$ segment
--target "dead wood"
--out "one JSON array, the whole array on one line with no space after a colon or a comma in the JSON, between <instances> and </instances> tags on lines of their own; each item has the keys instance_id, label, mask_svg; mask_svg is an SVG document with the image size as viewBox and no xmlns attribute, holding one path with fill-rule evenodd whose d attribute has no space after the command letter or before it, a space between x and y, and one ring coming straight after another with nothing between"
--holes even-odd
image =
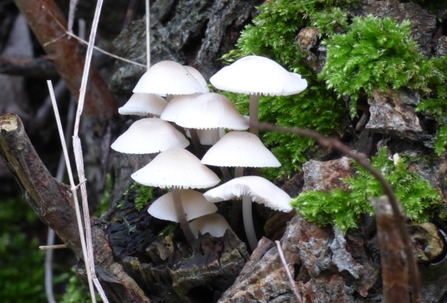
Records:
<instances>
[{"instance_id":1,"label":"dead wood","mask_svg":"<svg viewBox=\"0 0 447 303\"><path fill-rule=\"evenodd\" d=\"M34 78L47 79L56 78L58 74L54 67L54 65L51 61L47 59L42 57L34 59L24 58L0 57L0 74L14 75L19 76L30 77Z\"/></svg>"},{"instance_id":2,"label":"dead wood","mask_svg":"<svg viewBox=\"0 0 447 303\"><path fill-rule=\"evenodd\" d=\"M72 202L70 189L67 185L57 182L50 174L40 159L26 134L22 123L19 117L13 114L0 115L0 155L26 193L25 195L32 208L45 224L54 229L56 233L67 246L80 258L82 253L74 207ZM129 277L120 264L114 262L106 231L106 225L97 219L92 221L92 230L96 269L98 277L102 284L110 302L151 302L145 296L143 292L133 279Z\"/></svg>"}]
</instances>

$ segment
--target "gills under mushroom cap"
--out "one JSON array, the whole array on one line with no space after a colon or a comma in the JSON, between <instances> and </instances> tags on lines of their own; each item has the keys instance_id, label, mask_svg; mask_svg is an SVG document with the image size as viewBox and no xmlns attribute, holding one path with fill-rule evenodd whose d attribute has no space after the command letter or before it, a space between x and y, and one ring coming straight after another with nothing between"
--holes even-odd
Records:
<instances>
[{"instance_id":1,"label":"gills under mushroom cap","mask_svg":"<svg viewBox=\"0 0 447 303\"><path fill-rule=\"evenodd\" d=\"M243 177L235 178L223 184L204 193L205 198L210 202L217 202L235 199L240 199L244 196L250 197L253 202L261 203L268 207L279 211L288 212L293 209L290 203L291 198L288 194L266 179L256 176L245 176Z\"/></svg>"},{"instance_id":2,"label":"gills under mushroom cap","mask_svg":"<svg viewBox=\"0 0 447 303\"><path fill-rule=\"evenodd\" d=\"M134 93L131 97L126 103L126 104L118 109L118 112L122 115L136 115L145 116L149 114L160 116L163 111L167 105L167 101L159 96L154 94L138 93Z\"/></svg>"},{"instance_id":3,"label":"gills under mushroom cap","mask_svg":"<svg viewBox=\"0 0 447 303\"><path fill-rule=\"evenodd\" d=\"M189 224L192 231L195 237L199 237L198 236L199 231L201 234L210 233L211 236L216 237L223 237L227 229L232 229L228 223L222 215L215 213L211 213L213 214L206 215L198 218L194 220Z\"/></svg>"},{"instance_id":4,"label":"gills under mushroom cap","mask_svg":"<svg viewBox=\"0 0 447 303\"><path fill-rule=\"evenodd\" d=\"M185 214L186 220L189 221L199 217L214 213L217 211L217 207L213 204L209 203L205 198L202 193L194 190L186 189L188 190L181 190L180 193L181 200ZM155 217L159 219L166 220L178 223L179 219L176 214L175 209L172 193L173 192L169 192L161 197L154 201L148 209L148 213Z\"/></svg>"},{"instance_id":5,"label":"gills under mushroom cap","mask_svg":"<svg viewBox=\"0 0 447 303\"><path fill-rule=\"evenodd\" d=\"M223 136L217 143L212 146L202 158L201 162L205 164L223 167L277 167L281 166L280 162L277 159L262 143L260 139L252 133L237 131L232 131Z\"/></svg>"}]
</instances>

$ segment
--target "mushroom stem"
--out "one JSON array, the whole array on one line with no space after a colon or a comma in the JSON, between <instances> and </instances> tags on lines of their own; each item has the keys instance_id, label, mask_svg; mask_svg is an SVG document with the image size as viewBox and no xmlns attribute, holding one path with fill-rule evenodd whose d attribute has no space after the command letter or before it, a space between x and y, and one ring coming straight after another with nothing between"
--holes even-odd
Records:
<instances>
[{"instance_id":1,"label":"mushroom stem","mask_svg":"<svg viewBox=\"0 0 447 303\"><path fill-rule=\"evenodd\" d=\"M252 125L256 125L258 124L258 120L259 104L260 95L250 95L249 111L250 127L250 132L257 136L258 136L258 127Z\"/></svg>"},{"instance_id":2,"label":"mushroom stem","mask_svg":"<svg viewBox=\"0 0 447 303\"><path fill-rule=\"evenodd\" d=\"M237 166L239 167L235 167L234 173L234 177L237 178L243 176L244 172L244 167Z\"/></svg>"},{"instance_id":3,"label":"mushroom stem","mask_svg":"<svg viewBox=\"0 0 447 303\"><path fill-rule=\"evenodd\" d=\"M238 224L242 207L242 203L241 202L236 200L237 201L233 201L232 207L231 226L234 231L238 231ZM234 178L237 178L243 176L244 171L244 167L235 167L234 174Z\"/></svg>"},{"instance_id":4,"label":"mushroom stem","mask_svg":"<svg viewBox=\"0 0 447 303\"><path fill-rule=\"evenodd\" d=\"M186 215L182 204L181 197L180 193L181 189L172 188L172 195L174 203L174 207L178 218L181 229L182 229L186 239L189 244L191 244L195 239L195 238L190 227L186 218Z\"/></svg>"},{"instance_id":5,"label":"mushroom stem","mask_svg":"<svg viewBox=\"0 0 447 303\"><path fill-rule=\"evenodd\" d=\"M253 252L256 247L258 242L256 236L253 223L252 212L252 202L250 197L248 196L243 196L242 203L243 220L246 236L250 247Z\"/></svg>"},{"instance_id":6,"label":"mushroom stem","mask_svg":"<svg viewBox=\"0 0 447 303\"><path fill-rule=\"evenodd\" d=\"M172 100L175 96L170 94L166 94L166 99L168 102Z\"/></svg>"},{"instance_id":7,"label":"mushroom stem","mask_svg":"<svg viewBox=\"0 0 447 303\"><path fill-rule=\"evenodd\" d=\"M197 155L200 157L203 156L202 147L201 142L200 144L200 139L198 135L197 131L198 130L190 128L189 131L193 145Z\"/></svg>"},{"instance_id":8,"label":"mushroom stem","mask_svg":"<svg viewBox=\"0 0 447 303\"><path fill-rule=\"evenodd\" d=\"M228 167L220 167L220 169L224 179L228 181L232 179L232 177L228 169Z\"/></svg>"}]
</instances>

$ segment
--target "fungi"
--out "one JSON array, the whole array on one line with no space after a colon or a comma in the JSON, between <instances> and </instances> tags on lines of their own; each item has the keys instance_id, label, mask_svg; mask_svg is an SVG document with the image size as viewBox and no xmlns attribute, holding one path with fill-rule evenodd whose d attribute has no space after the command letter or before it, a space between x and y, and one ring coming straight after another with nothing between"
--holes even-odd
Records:
<instances>
[{"instance_id":1,"label":"fungi","mask_svg":"<svg viewBox=\"0 0 447 303\"><path fill-rule=\"evenodd\" d=\"M242 58L228 66L223 68L209 79L211 84L217 88L223 90L250 95L250 107L249 111L250 121L250 131L256 135L258 134L257 127L252 125L258 123L258 112L260 95L283 96L298 94L307 88L307 81L298 74L289 72L273 60L260 56L253 55Z\"/></svg>"},{"instance_id":2,"label":"fungi","mask_svg":"<svg viewBox=\"0 0 447 303\"><path fill-rule=\"evenodd\" d=\"M122 115L134 115L145 116L149 114L160 116L164 110L167 105L167 101L159 96L154 94L140 93L134 93L128 101L123 106L118 109L118 112Z\"/></svg>"},{"instance_id":3,"label":"fungi","mask_svg":"<svg viewBox=\"0 0 447 303\"><path fill-rule=\"evenodd\" d=\"M126 132L125 132L116 139L110 147L114 150L122 153L135 154L151 154L166 150L173 147L179 147L184 148L188 146L189 142L182 133L175 129L172 125L165 121L158 118L144 118L134 122Z\"/></svg>"},{"instance_id":4,"label":"fungi","mask_svg":"<svg viewBox=\"0 0 447 303\"><path fill-rule=\"evenodd\" d=\"M191 73L189 70L177 62L166 60L157 63L150 67L140 79L132 92L137 93L145 93L156 94L162 96L191 94L199 92L209 92L203 88L203 87Z\"/></svg>"},{"instance_id":5,"label":"fungi","mask_svg":"<svg viewBox=\"0 0 447 303\"><path fill-rule=\"evenodd\" d=\"M193 233L196 238L201 234L210 233L211 236L216 237L222 237L225 233L227 229L232 229L228 223L223 216L217 213L212 213L198 218L190 222L190 227Z\"/></svg>"},{"instance_id":6,"label":"fungi","mask_svg":"<svg viewBox=\"0 0 447 303\"><path fill-rule=\"evenodd\" d=\"M191 243L195 240L187 221L181 198L181 189L194 189L211 187L220 182L218 176L203 164L200 161L200 160L188 151L181 148L172 148L158 154L150 163L131 175L132 179L143 185L152 186L171 189L173 199L176 213L181 227L188 242Z\"/></svg>"},{"instance_id":7,"label":"fungi","mask_svg":"<svg viewBox=\"0 0 447 303\"><path fill-rule=\"evenodd\" d=\"M253 225L252 214L252 202L256 202L278 211L289 212L293 209L290 203L291 197L286 193L271 182L264 178L256 176L245 176L243 177L235 178L223 184L204 193L205 198L210 202L217 202L235 199L243 199L243 218L245 230L248 242L253 252L257 245L257 240Z\"/></svg>"}]
</instances>

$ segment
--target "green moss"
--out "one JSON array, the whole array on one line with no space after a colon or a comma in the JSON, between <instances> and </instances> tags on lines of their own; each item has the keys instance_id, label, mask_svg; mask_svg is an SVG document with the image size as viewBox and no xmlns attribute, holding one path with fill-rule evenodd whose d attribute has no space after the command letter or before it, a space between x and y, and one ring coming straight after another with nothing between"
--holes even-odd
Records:
<instances>
[{"instance_id":1,"label":"green moss","mask_svg":"<svg viewBox=\"0 0 447 303\"><path fill-rule=\"evenodd\" d=\"M337 100L331 91L327 90L324 82L318 79L313 71L303 64L302 59L304 55L297 46L295 40L300 29L309 26L321 25L323 29L320 33L333 32L340 27L346 26L346 14L338 5L348 6L351 1L306 1L272 0L258 7L260 13L253 21L253 25L248 25L241 34L237 44L237 49L224 56L223 59L230 62L242 57L253 54L265 56L276 61L290 71L300 73L308 82L308 89L298 95L285 97L261 97L259 113L259 121L273 123L283 126L292 126L317 130L325 134L330 134L338 127L345 110L344 104ZM270 148L283 166L278 169L270 169L265 172L272 178L290 174L300 169L300 165L307 160L306 151L314 147L315 143L311 139L276 133L261 133L260 136L266 146ZM248 96L226 93L242 113L248 114Z\"/></svg>"},{"instance_id":2,"label":"green moss","mask_svg":"<svg viewBox=\"0 0 447 303\"><path fill-rule=\"evenodd\" d=\"M418 105L416 110L432 117L436 120L438 127L435 139L435 152L439 155L444 152L447 145L447 87L446 83L447 67L447 57L443 55L443 57L431 59L432 65L436 68L433 68L430 80L430 91L426 94L428 98Z\"/></svg>"},{"instance_id":3,"label":"green moss","mask_svg":"<svg viewBox=\"0 0 447 303\"><path fill-rule=\"evenodd\" d=\"M154 187L147 186L134 182L132 185L127 188L123 195L125 198L131 190L136 190L136 197L134 202L135 204L136 209L139 211L153 199L154 195ZM124 201L122 201L118 207L121 207L124 203Z\"/></svg>"},{"instance_id":4,"label":"green moss","mask_svg":"<svg viewBox=\"0 0 447 303\"><path fill-rule=\"evenodd\" d=\"M1 302L7 303L20 302L44 302L46 299L44 281L44 266L45 253L38 250L39 242L35 236L30 236L39 226L40 222L37 216L29 206L24 204L20 199L10 199L1 201L2 209L0 216L1 227L0 234L0 294Z\"/></svg>"},{"instance_id":5,"label":"green moss","mask_svg":"<svg viewBox=\"0 0 447 303\"><path fill-rule=\"evenodd\" d=\"M75 268L71 268L71 273L64 277L68 279L68 283L66 287L66 292L62 296L60 300L61 303L90 303L92 302L87 284L80 279L76 274ZM102 302L98 293L96 297L97 302Z\"/></svg>"},{"instance_id":6,"label":"green moss","mask_svg":"<svg viewBox=\"0 0 447 303\"><path fill-rule=\"evenodd\" d=\"M351 114L356 115L355 102L363 91L369 96L375 88L382 91L390 87L397 89L404 86L428 92L430 83L433 78L433 70L437 70L432 60L425 59L418 49L418 45L412 38L410 26L410 21L406 20L399 24L392 18L380 18L370 15L366 17L355 17L347 32L342 34L335 34L323 43L327 45L327 61L323 70L319 75L321 79L325 80L328 87L334 89L340 97L348 94L352 99Z\"/></svg>"},{"instance_id":7,"label":"green moss","mask_svg":"<svg viewBox=\"0 0 447 303\"><path fill-rule=\"evenodd\" d=\"M332 224L336 226L343 231L357 226L357 220L363 214L373 214L373 208L368 199L372 197L378 197L383 194L382 189L378 181L371 175L362 168L358 167L358 171L353 177L344 179L348 185L349 191L345 191L338 189L330 192L314 191L308 191L301 194L292 201L292 205L296 208L298 212L310 221L315 222L321 225ZM441 204L441 198L438 192L433 188L429 182L416 173L408 169L409 165L406 160L400 159L396 164L389 158L386 147L379 151L377 156L372 158L372 165L382 172L387 180L393 188L398 200L401 201L406 212L410 219L419 222L424 222L428 220L433 209Z\"/></svg>"}]
</instances>

